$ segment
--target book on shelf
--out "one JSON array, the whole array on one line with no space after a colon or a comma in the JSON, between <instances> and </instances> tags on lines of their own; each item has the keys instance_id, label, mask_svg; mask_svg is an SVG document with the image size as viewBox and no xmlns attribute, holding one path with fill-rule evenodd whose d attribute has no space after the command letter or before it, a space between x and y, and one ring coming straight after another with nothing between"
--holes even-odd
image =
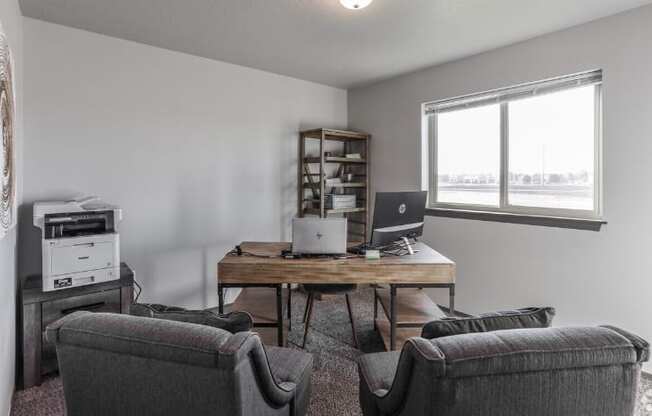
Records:
<instances>
[{"instance_id":1,"label":"book on shelf","mask_svg":"<svg viewBox=\"0 0 652 416\"><path fill-rule=\"evenodd\" d=\"M325 179L325 185L328 186L335 186L341 184L342 184L342 179L338 177L334 177L336 178L329 178Z\"/></svg>"}]
</instances>

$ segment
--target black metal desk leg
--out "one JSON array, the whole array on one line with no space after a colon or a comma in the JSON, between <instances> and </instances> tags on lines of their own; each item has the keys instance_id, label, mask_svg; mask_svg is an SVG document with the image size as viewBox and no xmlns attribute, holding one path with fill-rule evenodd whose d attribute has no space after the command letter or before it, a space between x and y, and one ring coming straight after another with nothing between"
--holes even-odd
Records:
<instances>
[{"instance_id":1,"label":"black metal desk leg","mask_svg":"<svg viewBox=\"0 0 652 416\"><path fill-rule=\"evenodd\" d=\"M288 327L289 331L293 330L292 329L292 317L291 312L292 292L292 285L288 283L288 294L287 309Z\"/></svg>"},{"instance_id":2,"label":"black metal desk leg","mask_svg":"<svg viewBox=\"0 0 652 416\"><path fill-rule=\"evenodd\" d=\"M224 289L222 285L218 283L218 310L219 314L223 314L224 312Z\"/></svg>"},{"instance_id":3,"label":"black metal desk leg","mask_svg":"<svg viewBox=\"0 0 652 416\"><path fill-rule=\"evenodd\" d=\"M450 316L455 316L455 286L453 283L449 288L449 312Z\"/></svg>"},{"instance_id":4,"label":"black metal desk leg","mask_svg":"<svg viewBox=\"0 0 652 416\"><path fill-rule=\"evenodd\" d=\"M396 301L397 289L395 285L390 284L390 351L395 351L396 338L397 318Z\"/></svg>"},{"instance_id":5,"label":"black metal desk leg","mask_svg":"<svg viewBox=\"0 0 652 416\"><path fill-rule=\"evenodd\" d=\"M282 284L278 284L276 288L276 293L277 321L277 338L279 346L284 346L283 337L283 330L284 322L283 313L282 290Z\"/></svg>"},{"instance_id":6,"label":"black metal desk leg","mask_svg":"<svg viewBox=\"0 0 652 416\"><path fill-rule=\"evenodd\" d=\"M374 323L373 321L374 326L374 330L377 330L378 307L378 301L377 288L375 287L373 288L374 294L373 298L374 304Z\"/></svg>"}]
</instances>

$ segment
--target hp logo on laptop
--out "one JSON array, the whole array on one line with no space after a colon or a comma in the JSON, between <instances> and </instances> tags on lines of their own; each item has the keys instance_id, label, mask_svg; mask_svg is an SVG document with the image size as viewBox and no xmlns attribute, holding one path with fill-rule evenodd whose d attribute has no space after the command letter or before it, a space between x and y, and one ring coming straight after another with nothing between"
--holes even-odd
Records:
<instances>
[{"instance_id":1,"label":"hp logo on laptop","mask_svg":"<svg viewBox=\"0 0 652 416\"><path fill-rule=\"evenodd\" d=\"M399 206L398 211L400 215L401 213L401 215L405 213L407 209L406 204L403 203Z\"/></svg>"}]
</instances>

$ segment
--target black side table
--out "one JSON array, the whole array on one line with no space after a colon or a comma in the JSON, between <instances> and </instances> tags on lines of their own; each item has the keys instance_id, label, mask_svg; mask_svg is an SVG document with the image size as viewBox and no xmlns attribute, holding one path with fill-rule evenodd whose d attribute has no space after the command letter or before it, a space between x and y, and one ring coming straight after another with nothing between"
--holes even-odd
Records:
<instances>
[{"instance_id":1,"label":"black side table","mask_svg":"<svg viewBox=\"0 0 652 416\"><path fill-rule=\"evenodd\" d=\"M40 385L42 376L53 372L57 370L56 352L54 346L45 340L45 329L47 325L66 315L76 311L83 310L98 312L128 313L133 300L134 273L128 265L121 263L120 279L108 282L49 292L42 292L42 275L33 275L26 278L19 292L19 319L17 324L19 345L21 353L17 354L18 366L17 388L26 388L36 385Z\"/></svg>"}]
</instances>

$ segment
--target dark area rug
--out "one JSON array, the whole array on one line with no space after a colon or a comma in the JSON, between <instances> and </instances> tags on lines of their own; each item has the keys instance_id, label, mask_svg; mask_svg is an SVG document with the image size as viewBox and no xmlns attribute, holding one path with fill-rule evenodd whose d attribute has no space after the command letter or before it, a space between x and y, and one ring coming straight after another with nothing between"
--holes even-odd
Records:
<instances>
[{"instance_id":1,"label":"dark area rug","mask_svg":"<svg viewBox=\"0 0 652 416\"><path fill-rule=\"evenodd\" d=\"M358 338L361 345L361 351L354 348L344 297L330 297L315 303L310 333L306 349L314 355L314 368L312 382L312 394L309 412L310 416L343 415L362 415L358 402L358 380L356 360L361 354L383 350L382 341L373 329L373 293L367 289L357 292L352 298L357 327ZM15 393L12 411L12 416L65 416L65 408L62 385L59 377L46 379L40 386ZM289 336L290 347L297 348L301 344L303 327L301 320L305 304L305 296L299 292L294 292L293 301L293 330ZM652 416L652 377L645 376L641 385L636 416Z\"/></svg>"}]
</instances>

